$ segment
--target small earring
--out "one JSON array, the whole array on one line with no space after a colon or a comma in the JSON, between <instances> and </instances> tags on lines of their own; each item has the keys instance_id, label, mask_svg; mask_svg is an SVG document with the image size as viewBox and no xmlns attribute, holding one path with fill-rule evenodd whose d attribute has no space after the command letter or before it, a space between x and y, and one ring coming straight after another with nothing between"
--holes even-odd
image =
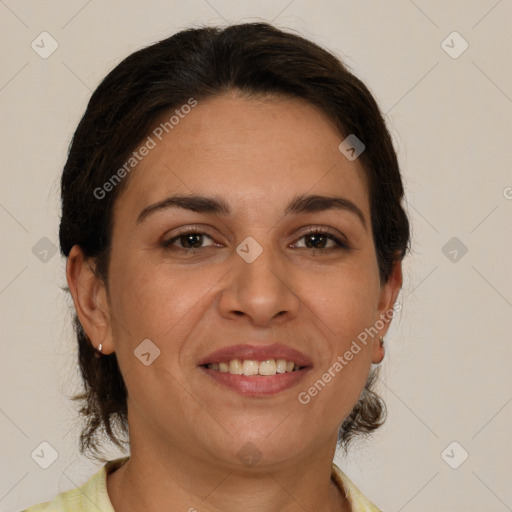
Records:
<instances>
[{"instance_id":1,"label":"small earring","mask_svg":"<svg viewBox=\"0 0 512 512\"><path fill-rule=\"evenodd\" d=\"M380 342L380 346L383 347L384 345L384 338L382 337L379 338Z\"/></svg>"},{"instance_id":2,"label":"small earring","mask_svg":"<svg viewBox=\"0 0 512 512\"><path fill-rule=\"evenodd\" d=\"M102 343L100 343L98 349L99 352L103 351L102 350Z\"/></svg>"}]
</instances>

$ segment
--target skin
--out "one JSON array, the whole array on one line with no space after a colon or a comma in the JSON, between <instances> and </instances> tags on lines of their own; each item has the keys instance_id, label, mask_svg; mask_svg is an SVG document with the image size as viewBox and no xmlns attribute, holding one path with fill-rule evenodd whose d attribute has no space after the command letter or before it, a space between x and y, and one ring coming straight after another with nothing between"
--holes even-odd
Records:
<instances>
[{"instance_id":1,"label":"skin","mask_svg":"<svg viewBox=\"0 0 512 512\"><path fill-rule=\"evenodd\" d=\"M113 238L108 288L92 273L94 262L85 260L79 246L74 246L68 258L67 279L80 320L95 347L102 343L105 355L115 351L127 386L131 457L126 464L107 477L108 494L116 511L166 510L170 502L174 510L225 511L282 511L351 510L347 500L330 479L338 429L355 404L366 381L372 363L380 363L385 355L377 337L386 335L389 323L305 406L296 399L326 372L366 327L370 327L394 304L402 284L401 264L397 263L387 284L380 282L371 226L367 181L359 160L349 161L337 148L343 138L334 125L319 109L301 100L273 97L248 99L232 92L199 103L139 164L115 204ZM221 347L250 341L264 345L276 341L294 347L311 357L314 367L297 386L264 398L245 397L215 382L197 366L200 358ZM223 198L232 210L230 215L199 213L177 208L157 212L138 225L137 216L147 206L177 193ZM347 198L358 206L366 219L366 227L352 212L335 209L284 216L284 208L294 196L305 193ZM309 226L319 226L345 239L351 249L328 249L337 245L327 239L325 248L306 247L311 238L302 232ZM192 239L200 249L188 254L177 239L173 250L160 244L177 236L179 227L201 227L208 236ZM147 337L160 348L160 356L146 367L134 356L134 349ZM249 264L235 252L238 245L249 235L264 249L256 260ZM251 443L260 459L249 467L236 455Z\"/></svg>"}]
</instances>

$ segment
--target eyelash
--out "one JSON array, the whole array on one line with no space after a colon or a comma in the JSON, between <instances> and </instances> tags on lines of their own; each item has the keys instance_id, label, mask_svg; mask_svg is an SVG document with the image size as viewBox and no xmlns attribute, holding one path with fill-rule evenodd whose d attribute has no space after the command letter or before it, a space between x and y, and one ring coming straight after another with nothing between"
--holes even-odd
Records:
<instances>
[{"instance_id":1,"label":"eyelash","mask_svg":"<svg viewBox=\"0 0 512 512\"><path fill-rule=\"evenodd\" d=\"M299 240L305 237L315 235L321 235L336 243L337 247L315 249L314 247L309 248L305 246L305 249L318 252L321 251L344 250L349 250L350 248L347 244L331 233L321 228L317 228L311 227L299 238ZM206 247L195 248L173 247L172 244L183 236L193 234L204 235L211 239L212 237L199 229L191 228L162 243L162 247L172 250L182 250L188 252L198 252Z\"/></svg>"}]
</instances>

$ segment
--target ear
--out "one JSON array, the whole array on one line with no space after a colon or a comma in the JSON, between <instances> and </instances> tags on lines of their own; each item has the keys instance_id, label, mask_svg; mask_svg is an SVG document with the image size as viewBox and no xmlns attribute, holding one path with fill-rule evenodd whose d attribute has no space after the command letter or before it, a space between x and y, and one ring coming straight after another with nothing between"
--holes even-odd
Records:
<instances>
[{"instance_id":1,"label":"ear","mask_svg":"<svg viewBox=\"0 0 512 512\"><path fill-rule=\"evenodd\" d=\"M372 362L376 364L382 362L385 354L385 349L380 342L380 338L385 336L388 330L395 312L393 308L395 304L398 295L402 286L403 279L402 272L402 264L401 260L397 260L394 264L392 271L387 282L382 285L381 288L377 314L374 325L378 332L373 341L373 355Z\"/></svg>"},{"instance_id":2,"label":"ear","mask_svg":"<svg viewBox=\"0 0 512 512\"><path fill-rule=\"evenodd\" d=\"M111 328L109 309L105 287L102 280L96 277L89 261L85 259L82 250L79 245L74 245L68 255L66 269L66 276L69 288L72 295L76 311L82 326L95 348L102 344L102 354L108 354L114 351Z\"/></svg>"}]
</instances>

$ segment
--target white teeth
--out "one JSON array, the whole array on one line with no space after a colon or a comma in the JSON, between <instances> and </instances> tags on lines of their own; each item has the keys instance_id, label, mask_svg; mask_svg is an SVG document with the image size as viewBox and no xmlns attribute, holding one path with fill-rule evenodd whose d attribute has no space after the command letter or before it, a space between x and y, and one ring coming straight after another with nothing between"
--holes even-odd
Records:
<instances>
[{"instance_id":1,"label":"white teeth","mask_svg":"<svg viewBox=\"0 0 512 512\"><path fill-rule=\"evenodd\" d=\"M230 361L229 366L229 373L239 375L243 374L243 370L242 363L240 360L236 359Z\"/></svg>"},{"instance_id":2,"label":"white teeth","mask_svg":"<svg viewBox=\"0 0 512 512\"><path fill-rule=\"evenodd\" d=\"M253 360L244 360L242 365L243 373L243 374L247 376L252 375L257 375L259 366L258 362Z\"/></svg>"},{"instance_id":3,"label":"white teeth","mask_svg":"<svg viewBox=\"0 0 512 512\"><path fill-rule=\"evenodd\" d=\"M287 361L284 359L269 359L264 361L232 359L234 360L227 362L212 363L207 365L207 368L211 370L238 375L254 376L255 375L270 376L298 370L301 367L292 361Z\"/></svg>"},{"instance_id":4,"label":"white teeth","mask_svg":"<svg viewBox=\"0 0 512 512\"><path fill-rule=\"evenodd\" d=\"M272 360L263 361L259 363L259 374L262 375L275 375L276 373L276 364L275 360L271 359Z\"/></svg>"},{"instance_id":5,"label":"white teeth","mask_svg":"<svg viewBox=\"0 0 512 512\"><path fill-rule=\"evenodd\" d=\"M286 360L282 359L277 359L276 362L276 372L279 373L285 373L287 370L287 365Z\"/></svg>"}]
</instances>

